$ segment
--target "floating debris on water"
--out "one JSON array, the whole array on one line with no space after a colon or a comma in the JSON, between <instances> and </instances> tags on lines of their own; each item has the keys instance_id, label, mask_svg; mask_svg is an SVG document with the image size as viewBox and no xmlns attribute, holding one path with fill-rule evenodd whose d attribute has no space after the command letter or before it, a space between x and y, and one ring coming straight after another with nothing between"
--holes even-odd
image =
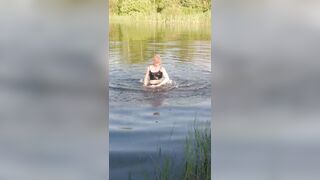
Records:
<instances>
[{"instance_id":1,"label":"floating debris on water","mask_svg":"<svg viewBox=\"0 0 320 180\"><path fill-rule=\"evenodd\" d=\"M130 127L120 127L120 129L125 130L132 130L132 128Z\"/></svg>"}]
</instances>

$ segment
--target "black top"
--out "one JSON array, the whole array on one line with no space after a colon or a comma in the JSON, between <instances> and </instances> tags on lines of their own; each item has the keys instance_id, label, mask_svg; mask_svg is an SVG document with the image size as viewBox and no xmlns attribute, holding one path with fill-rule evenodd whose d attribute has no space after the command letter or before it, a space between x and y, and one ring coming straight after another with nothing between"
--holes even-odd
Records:
<instances>
[{"instance_id":1,"label":"black top","mask_svg":"<svg viewBox=\"0 0 320 180\"><path fill-rule=\"evenodd\" d=\"M149 70L149 76L150 80L158 80L162 78L163 74L160 70L162 68L160 68L158 72L151 72L151 70Z\"/></svg>"}]
</instances>

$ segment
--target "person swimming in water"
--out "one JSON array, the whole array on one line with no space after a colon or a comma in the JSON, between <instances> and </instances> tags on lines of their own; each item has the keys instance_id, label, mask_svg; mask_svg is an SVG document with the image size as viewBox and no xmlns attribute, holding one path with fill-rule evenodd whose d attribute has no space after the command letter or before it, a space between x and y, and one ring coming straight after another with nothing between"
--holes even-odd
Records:
<instances>
[{"instance_id":1,"label":"person swimming in water","mask_svg":"<svg viewBox=\"0 0 320 180\"><path fill-rule=\"evenodd\" d=\"M155 87L159 87L169 82L170 80L168 75L164 67L162 66L161 65L161 60L160 55L156 54L153 58L153 64L147 67L147 68L143 83L145 87L149 87L153 88Z\"/></svg>"}]
</instances>

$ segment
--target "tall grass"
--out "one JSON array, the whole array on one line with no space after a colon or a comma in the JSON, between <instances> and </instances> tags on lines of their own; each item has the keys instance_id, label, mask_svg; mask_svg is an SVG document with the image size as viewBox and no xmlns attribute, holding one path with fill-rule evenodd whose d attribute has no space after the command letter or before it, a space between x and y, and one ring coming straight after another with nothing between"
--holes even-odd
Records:
<instances>
[{"instance_id":1,"label":"tall grass","mask_svg":"<svg viewBox=\"0 0 320 180\"><path fill-rule=\"evenodd\" d=\"M134 23L138 22L153 23L164 24L171 25L169 24L176 25L210 25L211 21L211 11L208 11L204 13L189 14L169 15L159 14L161 13L155 13L148 15L142 15L144 14L132 16L128 15L110 15L109 18L109 22Z\"/></svg>"},{"instance_id":2,"label":"tall grass","mask_svg":"<svg viewBox=\"0 0 320 180\"><path fill-rule=\"evenodd\" d=\"M209 121L205 123L205 127L201 126L195 119L192 130L190 130L186 138L184 145L184 153L183 170L182 172L178 172L173 169L175 161L174 157L170 156L163 156L162 151L160 146L158 153L157 162L153 158L154 172L154 176L151 176L153 180L211 180L211 134L210 123ZM145 180L150 180L149 175L145 176Z\"/></svg>"},{"instance_id":3,"label":"tall grass","mask_svg":"<svg viewBox=\"0 0 320 180\"><path fill-rule=\"evenodd\" d=\"M189 132L189 134L186 139L185 146L185 155L184 153L185 161L185 165L184 174L182 179L185 180L210 180L211 176L211 138L210 123L208 122L206 123L206 127L204 128L200 128L196 121L195 121L193 129L193 132Z\"/></svg>"}]
</instances>

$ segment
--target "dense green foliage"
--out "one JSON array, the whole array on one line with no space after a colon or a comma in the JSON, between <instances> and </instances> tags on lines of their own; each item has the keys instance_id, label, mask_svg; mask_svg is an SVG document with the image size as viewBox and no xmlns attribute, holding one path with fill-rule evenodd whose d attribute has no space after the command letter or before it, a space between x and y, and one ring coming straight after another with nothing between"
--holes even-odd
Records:
<instances>
[{"instance_id":1,"label":"dense green foliage","mask_svg":"<svg viewBox=\"0 0 320 180\"><path fill-rule=\"evenodd\" d=\"M199 13L203 13L211 10L211 0L109 0L109 11L111 15L148 15L156 13L172 16L177 15L185 15Z\"/></svg>"}]
</instances>

